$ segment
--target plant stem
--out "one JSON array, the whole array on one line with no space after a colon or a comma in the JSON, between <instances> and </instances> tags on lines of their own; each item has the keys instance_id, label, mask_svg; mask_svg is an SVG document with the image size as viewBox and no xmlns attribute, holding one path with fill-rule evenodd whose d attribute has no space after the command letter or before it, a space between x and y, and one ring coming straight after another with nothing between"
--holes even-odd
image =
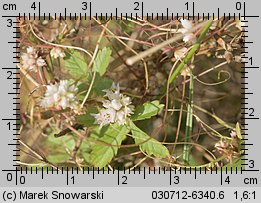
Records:
<instances>
[{"instance_id":1,"label":"plant stem","mask_svg":"<svg viewBox=\"0 0 261 203\"><path fill-rule=\"evenodd\" d=\"M201 33L199 37L193 47L188 53L178 66L173 73L170 78L170 83L172 83L177 76L185 65L186 65L191 58L199 48L204 38L212 23L212 20L209 20L206 24Z\"/></svg>"},{"instance_id":2,"label":"plant stem","mask_svg":"<svg viewBox=\"0 0 261 203\"><path fill-rule=\"evenodd\" d=\"M204 27L197 41L192 48L178 66L171 75L169 81L169 83L172 83L177 76L181 71L183 68L194 55L198 49L199 49L202 42L212 23L212 20L209 20ZM194 90L193 82L193 76L191 72L190 77L189 97L189 101L187 113L186 127L185 134L186 137L185 142L190 142L192 131L193 111L192 113L193 103L193 88ZM183 150L183 158L184 162L189 163L189 158L190 146L186 144L185 143Z\"/></svg>"},{"instance_id":3,"label":"plant stem","mask_svg":"<svg viewBox=\"0 0 261 203\"><path fill-rule=\"evenodd\" d=\"M193 121L193 101L194 83L194 77L191 72L190 77L189 95L189 101L187 111L186 126L185 133L186 139L185 137L185 142L190 142L192 133ZM191 147L189 146L191 145L185 144L183 148L183 160L185 163L189 163L189 159L190 149Z\"/></svg>"},{"instance_id":4,"label":"plant stem","mask_svg":"<svg viewBox=\"0 0 261 203\"><path fill-rule=\"evenodd\" d=\"M99 49L100 43L104 34L109 23L108 21L103 28L103 29L97 41L95 49L90 62L87 68L88 71L89 69L93 64L97 55ZM81 105L81 107L82 109L84 105L88 98L93 86L95 79L97 70L94 67L93 72L93 74L91 82L87 92Z\"/></svg>"}]
</instances>

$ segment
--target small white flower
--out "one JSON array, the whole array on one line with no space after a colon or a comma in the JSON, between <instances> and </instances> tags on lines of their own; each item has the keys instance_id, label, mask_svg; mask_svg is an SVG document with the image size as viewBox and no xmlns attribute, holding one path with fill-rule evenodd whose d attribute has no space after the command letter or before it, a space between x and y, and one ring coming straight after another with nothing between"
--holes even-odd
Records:
<instances>
[{"instance_id":1,"label":"small white flower","mask_svg":"<svg viewBox=\"0 0 261 203\"><path fill-rule=\"evenodd\" d=\"M111 102L111 107L117 111L121 109L123 105L122 106L122 101L121 100L117 100L113 99Z\"/></svg>"},{"instance_id":2,"label":"small white flower","mask_svg":"<svg viewBox=\"0 0 261 203\"><path fill-rule=\"evenodd\" d=\"M183 68L184 69L182 69L180 74L185 77L187 76L191 76L190 75L195 66L191 64L190 66L189 66L185 64Z\"/></svg>"},{"instance_id":3,"label":"small white flower","mask_svg":"<svg viewBox=\"0 0 261 203\"><path fill-rule=\"evenodd\" d=\"M189 30L193 28L193 26L192 22L186 19L181 19L181 23L184 28L182 29L186 31L183 32L188 32Z\"/></svg>"},{"instance_id":4,"label":"small white flower","mask_svg":"<svg viewBox=\"0 0 261 203\"><path fill-rule=\"evenodd\" d=\"M61 80L59 83L47 85L47 88L44 97L39 103L40 106L44 108L49 108L64 109L69 108L73 110L77 113L79 113L80 107L78 100L76 98L76 94L78 90L78 88L74 85L70 85L68 80Z\"/></svg>"},{"instance_id":5,"label":"small white flower","mask_svg":"<svg viewBox=\"0 0 261 203\"><path fill-rule=\"evenodd\" d=\"M30 54L36 54L36 50L32 47L28 47L27 49L27 53Z\"/></svg>"},{"instance_id":6,"label":"small white flower","mask_svg":"<svg viewBox=\"0 0 261 203\"><path fill-rule=\"evenodd\" d=\"M119 100L120 98L121 97L119 84L118 83L116 87L115 83L113 83L111 89L106 90L102 90L106 93L105 96L106 98L107 96L109 100L113 100L114 99Z\"/></svg>"},{"instance_id":7,"label":"small white flower","mask_svg":"<svg viewBox=\"0 0 261 203\"><path fill-rule=\"evenodd\" d=\"M117 112L116 117L119 124L122 125L126 124L126 115L124 111L125 110L121 110Z\"/></svg>"},{"instance_id":8,"label":"small white flower","mask_svg":"<svg viewBox=\"0 0 261 203\"><path fill-rule=\"evenodd\" d=\"M44 60L44 58L43 60L40 56L36 61L37 66L40 67L47 65L46 64Z\"/></svg>"},{"instance_id":9,"label":"small white flower","mask_svg":"<svg viewBox=\"0 0 261 203\"><path fill-rule=\"evenodd\" d=\"M188 51L189 50L185 47L178 49L174 52L174 57L177 59L175 60L180 60L185 57L185 55Z\"/></svg>"},{"instance_id":10,"label":"small white flower","mask_svg":"<svg viewBox=\"0 0 261 203\"><path fill-rule=\"evenodd\" d=\"M36 50L32 47L28 47L27 49L27 53L23 53L21 56L22 61L21 61L23 68L25 68L27 70L37 72L39 67L42 67L46 65L46 62L40 57L38 57L38 54Z\"/></svg>"},{"instance_id":11,"label":"small white flower","mask_svg":"<svg viewBox=\"0 0 261 203\"><path fill-rule=\"evenodd\" d=\"M183 27L181 30L181 31L184 35L183 40L185 42L190 42L195 43L196 41L196 37L194 33L190 31L192 30L190 29L192 29L194 25L190 21L185 19L181 19L181 23Z\"/></svg>"},{"instance_id":12,"label":"small white flower","mask_svg":"<svg viewBox=\"0 0 261 203\"><path fill-rule=\"evenodd\" d=\"M125 107L126 106L131 104L131 98L123 95L122 98L122 103Z\"/></svg>"},{"instance_id":13,"label":"small white flower","mask_svg":"<svg viewBox=\"0 0 261 203\"><path fill-rule=\"evenodd\" d=\"M114 123L115 121L116 112L115 110L110 108L111 109L101 109L98 114L91 114L96 120L97 123L100 124L100 128L101 127L110 123Z\"/></svg>"},{"instance_id":14,"label":"small white flower","mask_svg":"<svg viewBox=\"0 0 261 203\"><path fill-rule=\"evenodd\" d=\"M51 57L55 58L55 59L59 57L64 58L65 57L65 53L64 53L63 49L62 49L59 47L56 47L52 48L52 50L50 52Z\"/></svg>"},{"instance_id":15,"label":"small white flower","mask_svg":"<svg viewBox=\"0 0 261 203\"><path fill-rule=\"evenodd\" d=\"M127 117L129 117L132 113L133 115L134 107L131 103L131 98L120 93L120 88L118 83L117 86L113 83L111 89L105 90L103 91L106 92L106 93L104 97L107 98L102 101L103 105L104 108L100 110L98 114L90 114L95 117L96 121L101 127L106 124L118 122L120 125L124 125L127 121Z\"/></svg>"}]
</instances>

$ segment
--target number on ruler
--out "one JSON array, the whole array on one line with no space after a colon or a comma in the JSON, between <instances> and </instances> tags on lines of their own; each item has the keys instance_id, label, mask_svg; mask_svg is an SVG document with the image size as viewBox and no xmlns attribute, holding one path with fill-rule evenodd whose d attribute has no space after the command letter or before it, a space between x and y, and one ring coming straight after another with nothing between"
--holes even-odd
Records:
<instances>
[{"instance_id":1,"label":"number on ruler","mask_svg":"<svg viewBox=\"0 0 261 203\"><path fill-rule=\"evenodd\" d=\"M8 129L9 130L11 130L11 123L9 122L7 123Z\"/></svg>"},{"instance_id":2,"label":"number on ruler","mask_svg":"<svg viewBox=\"0 0 261 203\"><path fill-rule=\"evenodd\" d=\"M33 2L31 6L32 9L36 10L36 2Z\"/></svg>"},{"instance_id":3,"label":"number on ruler","mask_svg":"<svg viewBox=\"0 0 261 203\"><path fill-rule=\"evenodd\" d=\"M25 176L21 176L18 178L16 179L18 180L20 184L25 184ZM6 179L8 180L6 181L10 181L9 182L13 180L13 176L12 173L7 173Z\"/></svg>"},{"instance_id":4,"label":"number on ruler","mask_svg":"<svg viewBox=\"0 0 261 203\"><path fill-rule=\"evenodd\" d=\"M12 19L7 19L8 25L7 23L7 27L12 27L13 22Z\"/></svg>"},{"instance_id":5,"label":"number on ruler","mask_svg":"<svg viewBox=\"0 0 261 203\"><path fill-rule=\"evenodd\" d=\"M6 176L7 180L8 181L12 181L12 173L7 173L7 178Z\"/></svg>"},{"instance_id":6,"label":"number on ruler","mask_svg":"<svg viewBox=\"0 0 261 203\"><path fill-rule=\"evenodd\" d=\"M254 108L249 108L249 112L250 110L249 115L250 116L254 116Z\"/></svg>"},{"instance_id":7,"label":"number on ruler","mask_svg":"<svg viewBox=\"0 0 261 203\"><path fill-rule=\"evenodd\" d=\"M87 10L88 7L86 6L88 5L87 2L82 2L82 7L83 5L82 10Z\"/></svg>"},{"instance_id":8,"label":"number on ruler","mask_svg":"<svg viewBox=\"0 0 261 203\"><path fill-rule=\"evenodd\" d=\"M254 160L249 160L249 168L254 168Z\"/></svg>"},{"instance_id":9,"label":"number on ruler","mask_svg":"<svg viewBox=\"0 0 261 203\"><path fill-rule=\"evenodd\" d=\"M75 177L73 175L72 178L71 176L72 184L76 183L75 182Z\"/></svg>"},{"instance_id":10,"label":"number on ruler","mask_svg":"<svg viewBox=\"0 0 261 203\"><path fill-rule=\"evenodd\" d=\"M249 59L250 63L251 66L253 64L253 60L251 56Z\"/></svg>"},{"instance_id":11,"label":"number on ruler","mask_svg":"<svg viewBox=\"0 0 261 203\"><path fill-rule=\"evenodd\" d=\"M173 179L174 177L174 182L172 183L176 184L179 184L179 180L180 182L179 177L180 176L174 176Z\"/></svg>"},{"instance_id":12,"label":"number on ruler","mask_svg":"<svg viewBox=\"0 0 261 203\"><path fill-rule=\"evenodd\" d=\"M241 10L242 6L241 2L236 2L236 10Z\"/></svg>"},{"instance_id":13,"label":"number on ruler","mask_svg":"<svg viewBox=\"0 0 261 203\"><path fill-rule=\"evenodd\" d=\"M225 179L225 181L228 185L230 183L230 179L228 175Z\"/></svg>"},{"instance_id":14,"label":"number on ruler","mask_svg":"<svg viewBox=\"0 0 261 203\"><path fill-rule=\"evenodd\" d=\"M135 7L134 10L139 11L139 2L134 2Z\"/></svg>"},{"instance_id":15,"label":"number on ruler","mask_svg":"<svg viewBox=\"0 0 261 203\"><path fill-rule=\"evenodd\" d=\"M20 184L25 184L25 176L20 176L19 180Z\"/></svg>"},{"instance_id":16,"label":"number on ruler","mask_svg":"<svg viewBox=\"0 0 261 203\"><path fill-rule=\"evenodd\" d=\"M188 4L190 3L186 2L185 5L186 5L186 9L189 10L189 5Z\"/></svg>"},{"instance_id":17,"label":"number on ruler","mask_svg":"<svg viewBox=\"0 0 261 203\"><path fill-rule=\"evenodd\" d=\"M13 79L11 78L12 76L12 71L7 71L8 75L7 79Z\"/></svg>"},{"instance_id":18,"label":"number on ruler","mask_svg":"<svg viewBox=\"0 0 261 203\"><path fill-rule=\"evenodd\" d=\"M122 178L121 176L122 180L121 184L125 184L126 186L127 182L127 176L122 176Z\"/></svg>"},{"instance_id":19,"label":"number on ruler","mask_svg":"<svg viewBox=\"0 0 261 203\"><path fill-rule=\"evenodd\" d=\"M186 9L187 10L189 10L189 2L187 2L185 3ZM194 6L194 2L190 2L193 4L192 8Z\"/></svg>"}]
</instances>

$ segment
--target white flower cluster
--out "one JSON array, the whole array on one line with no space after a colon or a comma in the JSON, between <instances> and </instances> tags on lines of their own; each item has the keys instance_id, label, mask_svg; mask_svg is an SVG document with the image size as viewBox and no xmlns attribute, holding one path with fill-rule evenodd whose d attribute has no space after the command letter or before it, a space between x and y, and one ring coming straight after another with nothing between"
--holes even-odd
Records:
<instances>
[{"instance_id":1,"label":"white flower cluster","mask_svg":"<svg viewBox=\"0 0 261 203\"><path fill-rule=\"evenodd\" d=\"M47 89L45 93L44 98L40 101L39 105L44 108L55 108L58 110L69 108L73 110L77 113L79 112L80 108L79 102L78 101L76 97L76 92L77 94L78 88L74 85L70 85L68 80L61 80L59 83L47 85Z\"/></svg>"},{"instance_id":2,"label":"white flower cluster","mask_svg":"<svg viewBox=\"0 0 261 203\"><path fill-rule=\"evenodd\" d=\"M22 63L23 68L27 70L37 72L39 67L42 67L46 65L45 60L40 57L38 57L38 54L36 50L32 47L28 47L27 49L27 53L24 53L21 55Z\"/></svg>"},{"instance_id":3,"label":"white flower cluster","mask_svg":"<svg viewBox=\"0 0 261 203\"><path fill-rule=\"evenodd\" d=\"M52 48L52 50L50 51L50 55L54 58L55 58L55 59L59 57L64 58L65 56L65 54L62 48L58 47L56 47Z\"/></svg>"},{"instance_id":4,"label":"white flower cluster","mask_svg":"<svg viewBox=\"0 0 261 203\"><path fill-rule=\"evenodd\" d=\"M188 51L189 50L185 47L178 49L174 52L174 56L176 59L177 60L182 60L185 56Z\"/></svg>"},{"instance_id":5,"label":"white flower cluster","mask_svg":"<svg viewBox=\"0 0 261 203\"><path fill-rule=\"evenodd\" d=\"M117 86L113 83L113 84L111 88L112 89L104 90L106 93L104 97L107 98L102 101L103 102L103 106L104 108L100 110L98 114L92 114L96 120L96 122L101 125L99 126L101 127L110 123L114 123L118 122L120 125L124 125L127 121L127 117L133 114L134 107L131 103L131 98L124 95L120 93L120 88L118 83Z\"/></svg>"},{"instance_id":6,"label":"white flower cluster","mask_svg":"<svg viewBox=\"0 0 261 203\"><path fill-rule=\"evenodd\" d=\"M192 32L191 31L191 30L193 27L194 26L191 21L185 19L181 19L181 23L183 27L181 30L181 31L184 35L183 40L184 42L188 42L195 43L196 41L196 37L194 33Z\"/></svg>"}]
</instances>

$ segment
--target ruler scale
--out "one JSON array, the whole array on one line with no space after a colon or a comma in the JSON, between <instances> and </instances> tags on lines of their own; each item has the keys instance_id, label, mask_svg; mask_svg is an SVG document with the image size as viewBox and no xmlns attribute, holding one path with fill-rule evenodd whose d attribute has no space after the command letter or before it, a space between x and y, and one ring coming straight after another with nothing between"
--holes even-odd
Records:
<instances>
[{"instance_id":1,"label":"ruler scale","mask_svg":"<svg viewBox=\"0 0 261 203\"><path fill-rule=\"evenodd\" d=\"M1 91L2 95L1 118L2 142L0 143L1 155L0 182L1 202L27 202L33 201L40 202L45 200L49 202L76 201L82 202L106 201L124 202L143 201L188 201L239 202L257 202L261 201L260 192L260 149L258 145L260 140L259 133L259 101L260 97L258 72L260 62L258 56L260 41L260 17L257 2L251 1L208 1L204 0L180 2L166 1L162 2L140 1L115 1L105 2L100 0L90 1L35 1L4 1L0 3L2 32L1 43L1 54L3 58L1 64ZM136 20L140 19L163 20L177 20L181 19L198 20L202 18L206 20L225 18L233 20L239 19L243 23L242 27L241 58L241 121L242 141L241 148L243 157L241 166L233 168L223 167L218 168L206 167L186 167L182 168L162 167L134 167L132 171L127 167L120 168L114 167L108 169L96 167L85 167L81 170L77 167L29 167L20 167L20 141L20 130L22 117L20 113L21 105L20 99L23 95L19 94L21 86L19 62L21 54L19 50L21 45L19 19L40 20L40 17L46 20L54 19L75 20L79 17L82 20Z\"/></svg>"}]
</instances>

